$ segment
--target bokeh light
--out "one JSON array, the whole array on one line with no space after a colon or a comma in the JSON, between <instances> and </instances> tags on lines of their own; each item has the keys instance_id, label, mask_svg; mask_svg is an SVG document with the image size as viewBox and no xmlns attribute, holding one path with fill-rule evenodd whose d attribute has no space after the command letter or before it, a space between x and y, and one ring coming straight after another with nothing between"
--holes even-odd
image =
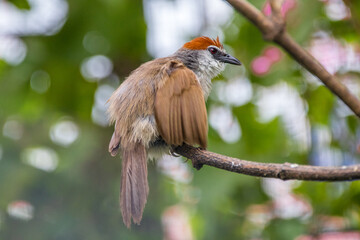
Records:
<instances>
[{"instance_id":1,"label":"bokeh light","mask_svg":"<svg viewBox=\"0 0 360 240\"><path fill-rule=\"evenodd\" d=\"M279 48L271 46L264 49L262 55L257 57L253 60L251 64L251 68L254 73L255 74L260 76L263 75L267 74L270 70L272 66L272 65L281 60L282 54Z\"/></svg>"},{"instance_id":2,"label":"bokeh light","mask_svg":"<svg viewBox=\"0 0 360 240\"><path fill-rule=\"evenodd\" d=\"M271 65L271 60L268 58L264 56L261 56L256 58L252 61L251 65L253 72L258 75L263 75L267 73L270 69Z\"/></svg>"},{"instance_id":3,"label":"bokeh light","mask_svg":"<svg viewBox=\"0 0 360 240\"><path fill-rule=\"evenodd\" d=\"M52 35L58 32L62 27L65 22L68 9L68 3L64 0L29 0L30 10L20 10L12 3L8 1L0 1L0 58L12 65L19 65L24 59L27 52L27 48L23 41L17 36L38 35Z\"/></svg>"},{"instance_id":4,"label":"bokeh light","mask_svg":"<svg viewBox=\"0 0 360 240\"><path fill-rule=\"evenodd\" d=\"M241 106L247 103L252 99L253 93L252 86L248 78L237 78L236 79L228 80L227 82L221 81L214 82L213 91L215 93L216 97L215 99L227 104L230 104L237 107L237 106ZM212 97L214 94L210 96Z\"/></svg>"},{"instance_id":5,"label":"bokeh light","mask_svg":"<svg viewBox=\"0 0 360 240\"><path fill-rule=\"evenodd\" d=\"M185 163L182 158L175 157L168 155L164 155L161 159L157 160L157 166L163 173L164 174L169 177L175 181L182 183L190 183L192 179L193 176L191 171L189 168L188 164Z\"/></svg>"},{"instance_id":6,"label":"bokeh light","mask_svg":"<svg viewBox=\"0 0 360 240\"><path fill-rule=\"evenodd\" d=\"M195 2L191 0L172 1L162 0L151 0L147 1L143 1L146 20L147 22L147 48L150 54L154 57L163 57L172 54L186 42L189 38L189 36L195 36L203 34L215 37L219 34L221 39L223 38L221 29L218 27L227 22L231 18L233 10L229 5L222 1L214 0Z\"/></svg>"},{"instance_id":7,"label":"bokeh light","mask_svg":"<svg viewBox=\"0 0 360 240\"><path fill-rule=\"evenodd\" d=\"M115 90L115 88L107 84L103 84L98 87L95 93L95 99L94 104L92 108L91 117L94 123L104 127L109 125L109 121L107 113L107 106L106 104L111 95Z\"/></svg>"},{"instance_id":8,"label":"bokeh light","mask_svg":"<svg viewBox=\"0 0 360 240\"><path fill-rule=\"evenodd\" d=\"M345 164L344 156L341 150L335 147L331 146L332 138L332 134L330 128L327 126L319 124L312 126L312 150L313 154L311 156L311 160L313 165L324 166L340 166ZM348 164L353 164L353 160L348 162Z\"/></svg>"},{"instance_id":9,"label":"bokeh light","mask_svg":"<svg viewBox=\"0 0 360 240\"><path fill-rule=\"evenodd\" d=\"M59 159L57 154L53 149L46 147L36 147L32 148L28 148L24 149L21 155L23 162L31 166L44 171L49 172L53 171L57 168Z\"/></svg>"},{"instance_id":10,"label":"bokeh light","mask_svg":"<svg viewBox=\"0 0 360 240\"><path fill-rule=\"evenodd\" d=\"M360 52L357 45L345 43L334 38L328 33L324 31L319 31L315 33L310 45L309 48L310 53L332 74L339 72L343 73L351 71L360 72Z\"/></svg>"},{"instance_id":11,"label":"bokeh light","mask_svg":"<svg viewBox=\"0 0 360 240\"><path fill-rule=\"evenodd\" d=\"M86 80L91 82L96 81L97 81L110 75L112 71L113 67L113 65L111 61L108 57L101 55L97 55L92 57L91 57L84 60L81 66L81 72L83 76Z\"/></svg>"},{"instance_id":12,"label":"bokeh light","mask_svg":"<svg viewBox=\"0 0 360 240\"><path fill-rule=\"evenodd\" d=\"M20 10L10 2L6 1L0 2L0 35L52 35L59 31L65 22L68 9L68 3L64 0L29 0L30 10Z\"/></svg>"},{"instance_id":13,"label":"bokeh light","mask_svg":"<svg viewBox=\"0 0 360 240\"><path fill-rule=\"evenodd\" d=\"M73 121L69 120L60 120L60 121L53 125L50 130L50 137L53 142L62 146L66 147L72 144L79 136L79 129L78 127Z\"/></svg>"},{"instance_id":14,"label":"bokeh light","mask_svg":"<svg viewBox=\"0 0 360 240\"><path fill-rule=\"evenodd\" d=\"M234 143L238 141L241 137L242 132L241 131L240 125L238 121L233 115L230 109L231 108L218 106L219 107L213 107L210 109L209 120L210 125L217 131L222 139L226 142L230 143Z\"/></svg>"},{"instance_id":15,"label":"bokeh light","mask_svg":"<svg viewBox=\"0 0 360 240\"><path fill-rule=\"evenodd\" d=\"M40 70L38 70L31 75L30 84L31 88L36 92L42 94L40 93L45 93L49 88L51 84L51 80L49 75L47 72Z\"/></svg>"},{"instance_id":16,"label":"bokeh light","mask_svg":"<svg viewBox=\"0 0 360 240\"><path fill-rule=\"evenodd\" d=\"M164 234L164 239L171 240L190 240L194 239L193 236L189 222L189 218L188 213L184 207L180 205L175 205L173 206L167 207L162 215L162 222Z\"/></svg>"},{"instance_id":17,"label":"bokeh light","mask_svg":"<svg viewBox=\"0 0 360 240\"><path fill-rule=\"evenodd\" d=\"M84 48L90 53L95 54L103 54L107 53L110 49L110 44L106 38L100 33L96 31L93 31L89 32L84 36L83 43Z\"/></svg>"},{"instance_id":18,"label":"bokeh light","mask_svg":"<svg viewBox=\"0 0 360 240\"><path fill-rule=\"evenodd\" d=\"M293 189L301 185L301 181L283 181L279 179L264 178L262 181L262 187L267 195L272 198L272 210L275 217L286 219L297 218L305 219L309 218L312 214L313 210L310 204L307 200L300 196L293 193Z\"/></svg>"},{"instance_id":19,"label":"bokeh light","mask_svg":"<svg viewBox=\"0 0 360 240\"><path fill-rule=\"evenodd\" d=\"M8 204L7 211L8 215L16 219L27 221L31 220L34 216L34 209L33 205L26 201L20 200L16 200L18 201L14 201Z\"/></svg>"},{"instance_id":20,"label":"bokeh light","mask_svg":"<svg viewBox=\"0 0 360 240\"><path fill-rule=\"evenodd\" d=\"M267 47L264 51L264 56L265 56L270 59L272 63L274 63L280 61L280 60L282 56L282 54L278 47Z\"/></svg>"},{"instance_id":21,"label":"bokeh light","mask_svg":"<svg viewBox=\"0 0 360 240\"><path fill-rule=\"evenodd\" d=\"M3 135L9 138L14 140L18 140L22 138L24 129L23 124L19 121L15 119L11 118L9 118L5 123L3 127Z\"/></svg>"},{"instance_id":22,"label":"bokeh light","mask_svg":"<svg viewBox=\"0 0 360 240\"><path fill-rule=\"evenodd\" d=\"M342 0L327 0L325 7L325 11L329 19L336 21L342 20L350 17L351 14L349 9L348 8Z\"/></svg>"},{"instance_id":23,"label":"bokeh light","mask_svg":"<svg viewBox=\"0 0 360 240\"><path fill-rule=\"evenodd\" d=\"M9 36L1 36L1 33L0 36L0 59L2 59L8 63L9 64L13 65L17 65L21 63L24 59L26 55L27 49L26 45L24 43L21 39Z\"/></svg>"},{"instance_id":24,"label":"bokeh light","mask_svg":"<svg viewBox=\"0 0 360 240\"><path fill-rule=\"evenodd\" d=\"M292 87L284 83L280 83L269 88L261 87L258 89L258 93L255 104L257 105L259 114L258 121L263 122L268 122L272 120L277 116L281 116L285 126L290 135L296 142L299 151L305 151L309 149L311 142L309 121L306 116L306 104L297 91Z\"/></svg>"}]
</instances>

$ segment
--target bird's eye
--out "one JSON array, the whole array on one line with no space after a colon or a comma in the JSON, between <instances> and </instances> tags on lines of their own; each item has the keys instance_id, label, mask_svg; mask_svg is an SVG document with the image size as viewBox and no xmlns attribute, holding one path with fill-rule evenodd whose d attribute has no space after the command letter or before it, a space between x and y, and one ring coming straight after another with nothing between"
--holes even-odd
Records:
<instances>
[{"instance_id":1,"label":"bird's eye","mask_svg":"<svg viewBox=\"0 0 360 240\"><path fill-rule=\"evenodd\" d=\"M212 48L209 48L210 53L213 54L217 53L218 50L216 48L210 47Z\"/></svg>"}]
</instances>

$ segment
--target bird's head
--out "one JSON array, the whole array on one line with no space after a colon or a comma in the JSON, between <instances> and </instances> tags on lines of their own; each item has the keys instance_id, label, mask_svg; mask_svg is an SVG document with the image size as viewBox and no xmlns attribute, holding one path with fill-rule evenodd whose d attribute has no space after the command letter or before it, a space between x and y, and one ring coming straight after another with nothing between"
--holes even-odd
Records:
<instances>
[{"instance_id":1,"label":"bird's head","mask_svg":"<svg viewBox=\"0 0 360 240\"><path fill-rule=\"evenodd\" d=\"M236 58L226 53L226 52L219 40L219 38L215 39L212 39L208 37L198 37L184 44L182 48L175 54L177 57L181 58L185 65L189 68L193 70L198 76L202 76L205 78L209 78L211 79L223 71L226 63L237 65L241 65L241 62Z\"/></svg>"},{"instance_id":2,"label":"bird's head","mask_svg":"<svg viewBox=\"0 0 360 240\"><path fill-rule=\"evenodd\" d=\"M237 65L241 65L241 62L236 58L228 54L227 54L219 40L219 37L216 38L216 40L208 37L198 37L188 42L183 45L183 48L190 50L196 50L205 52L208 57L209 57L215 61Z\"/></svg>"}]
</instances>

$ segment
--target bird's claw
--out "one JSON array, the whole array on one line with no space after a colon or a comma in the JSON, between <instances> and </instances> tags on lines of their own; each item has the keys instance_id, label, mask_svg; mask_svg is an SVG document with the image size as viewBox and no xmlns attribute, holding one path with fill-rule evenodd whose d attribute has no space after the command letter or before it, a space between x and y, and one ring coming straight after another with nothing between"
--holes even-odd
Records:
<instances>
[{"instance_id":1,"label":"bird's claw","mask_svg":"<svg viewBox=\"0 0 360 240\"><path fill-rule=\"evenodd\" d=\"M174 148L175 147L170 147L169 152L171 156L176 157L180 157L180 155L176 154Z\"/></svg>"}]
</instances>

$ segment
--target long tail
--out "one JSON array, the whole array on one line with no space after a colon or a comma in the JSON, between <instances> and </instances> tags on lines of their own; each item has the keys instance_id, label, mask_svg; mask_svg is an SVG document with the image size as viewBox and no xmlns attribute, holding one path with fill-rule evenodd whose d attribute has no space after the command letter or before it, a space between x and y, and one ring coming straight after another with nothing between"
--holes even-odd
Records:
<instances>
[{"instance_id":1,"label":"long tail","mask_svg":"<svg viewBox=\"0 0 360 240\"><path fill-rule=\"evenodd\" d=\"M131 217L135 223L139 225L142 218L143 211L146 203L149 190L147 178L147 161L146 150L144 146L140 143L135 143L130 146L122 147L122 169L121 184L120 205L124 223L129 229L131 225Z\"/></svg>"}]
</instances>

